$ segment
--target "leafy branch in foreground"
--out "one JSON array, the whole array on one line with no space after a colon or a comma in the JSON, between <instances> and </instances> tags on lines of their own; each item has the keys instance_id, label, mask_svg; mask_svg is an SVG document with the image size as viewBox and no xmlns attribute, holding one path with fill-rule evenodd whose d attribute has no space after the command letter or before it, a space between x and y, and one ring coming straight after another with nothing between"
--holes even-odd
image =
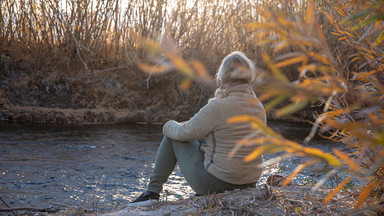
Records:
<instances>
[{"instance_id":1,"label":"leafy branch in foreground","mask_svg":"<svg viewBox=\"0 0 384 216\"><path fill-rule=\"evenodd\" d=\"M384 26L382 13L384 2L379 0L366 1L363 5L357 1L341 2L329 2L333 7L327 12L317 13L315 1L311 0L305 17L288 18L280 14L265 10L261 12L262 17L260 22L247 23L244 27L258 40L257 44L264 50L273 49L274 57L266 52L261 55L270 72L263 72L265 81L262 87L262 93L259 98L265 105L266 110L280 116L289 115L311 105L322 106L322 113L317 114L311 132L304 142L308 142L319 130L320 135L336 142L343 143L355 152L348 154L335 148L332 153L327 153L315 148L310 148L285 138L268 127L258 119L250 116L239 116L229 119L229 123L249 121L256 131L265 133L265 137L255 139L251 137L238 141L230 156L243 145L262 144L244 159L250 161L262 154L286 152L285 158L295 155L308 158L306 162L297 166L284 183L286 185L303 169L314 163L324 162L333 167L315 186L314 191L323 184L325 180L337 172L347 173L348 177L342 180L323 201L327 203L349 183L357 177L362 182L355 207L360 209L366 201L372 206L379 205L383 201L384 169L384 100L383 41L382 31ZM148 40L140 42L151 48L155 55L165 54L171 66L163 67L144 64L139 65L143 70L151 72L161 72L174 68L185 74L186 80L196 79L200 76L187 62ZM293 69L297 70L298 76L293 82L284 71ZM322 33L324 24L332 25L332 35ZM317 16L325 17L329 22L320 25ZM288 105L277 108L284 101L289 101ZM329 41L338 43L328 46ZM335 41L332 37L338 37Z\"/></svg>"},{"instance_id":2,"label":"leafy branch in foreground","mask_svg":"<svg viewBox=\"0 0 384 216\"><path fill-rule=\"evenodd\" d=\"M332 50L328 47L327 40L316 18L315 1L311 0L305 17L291 20L278 14L267 11L262 12L264 22L245 24L248 31L262 34L263 46L273 46L275 55L273 60L267 53L263 54L263 58L271 72L263 74L267 80L263 87L263 94L259 97L265 104L268 112L285 100L290 100L289 104L275 110L278 117L294 113L309 105L317 104L323 107L323 113L317 115L311 133L305 141L308 142L318 130L326 137L332 140L346 144L356 151L351 154L347 154L337 149L333 149L333 154L325 153L317 149L305 147L292 141L285 139L261 125L253 117L241 116L231 119L227 122L248 121L257 129L266 132L266 138L257 140L248 139L240 141L235 149L242 145L257 144L265 143L244 159L251 160L263 153L273 153L283 151L310 159L298 166L285 182L286 184L305 167L318 161L324 161L338 170L350 174L324 199L325 204L347 184L354 178L359 178L363 183L355 207L359 209L370 196L370 204L379 204L384 198L382 194L384 182L384 109L383 34L384 18L383 13L384 1L368 1L362 5L356 1L351 1L343 5L341 1L334 4L334 11L338 12L338 20L330 13L323 13L334 27L334 32L343 47ZM290 82L281 70L289 66L294 66L300 72L297 80Z\"/></svg>"},{"instance_id":3,"label":"leafy branch in foreground","mask_svg":"<svg viewBox=\"0 0 384 216\"><path fill-rule=\"evenodd\" d=\"M148 57L153 63L147 63L137 60L137 64L140 69L145 72L150 74L163 73L175 70L181 73L185 77L179 85L182 90L187 90L192 84L192 80L200 80L204 82L208 83L212 81L204 65L200 61L194 60L190 62L185 61L178 53L178 51L176 47L171 40L166 40L162 45L152 40L135 35L135 36L143 47L149 52Z\"/></svg>"}]
</instances>

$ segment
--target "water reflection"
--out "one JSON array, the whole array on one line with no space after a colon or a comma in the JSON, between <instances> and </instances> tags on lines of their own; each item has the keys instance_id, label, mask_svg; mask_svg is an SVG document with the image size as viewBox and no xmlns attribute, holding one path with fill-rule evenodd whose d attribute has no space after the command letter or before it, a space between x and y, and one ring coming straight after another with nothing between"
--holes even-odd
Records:
<instances>
[{"instance_id":1,"label":"water reflection","mask_svg":"<svg viewBox=\"0 0 384 216\"><path fill-rule=\"evenodd\" d=\"M70 206L83 206L89 209L110 209L121 203L127 203L144 191L148 182L159 143L162 137L160 125L94 125L84 126L62 125L37 125L0 124L0 194L11 206L27 206L46 207L59 204ZM172 200L186 198L194 194L183 178L179 168L177 167L164 187L163 199ZM271 123L271 127L296 140L303 140L310 130L308 126L277 123ZM258 184L265 183L268 174L282 172L290 173L303 160L298 158L290 158L284 162L272 164L266 168L262 177ZM330 152L334 144L316 139L309 144ZM317 178L316 173L305 171L294 180L298 183L302 183L311 178ZM273 157L266 156L265 161Z\"/></svg>"}]
</instances>

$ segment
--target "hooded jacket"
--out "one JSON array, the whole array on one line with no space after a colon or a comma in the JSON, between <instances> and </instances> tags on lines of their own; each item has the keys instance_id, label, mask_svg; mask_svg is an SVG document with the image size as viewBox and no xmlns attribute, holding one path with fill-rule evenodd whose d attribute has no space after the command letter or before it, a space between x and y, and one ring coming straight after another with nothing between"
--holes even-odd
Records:
<instances>
[{"instance_id":1,"label":"hooded jacket","mask_svg":"<svg viewBox=\"0 0 384 216\"><path fill-rule=\"evenodd\" d=\"M206 144L201 146L204 153L204 166L207 171L217 178L228 183L240 185L243 184L255 183L261 177L263 158L259 157L249 162L244 162L244 157L250 154L258 145L243 146L235 153L233 157L229 157L229 154L239 140L245 139L250 137L254 138L264 136L261 132L251 127L250 123L246 122L234 123L226 123L229 118L240 115L248 115L257 117L266 122L266 116L264 108L260 102L249 89L249 84L240 84L225 88L229 96L223 98L215 98L211 100L203 107L188 121L180 123L173 120L167 121L163 127L163 134L172 139L180 141L191 141L205 138Z\"/></svg>"}]
</instances>

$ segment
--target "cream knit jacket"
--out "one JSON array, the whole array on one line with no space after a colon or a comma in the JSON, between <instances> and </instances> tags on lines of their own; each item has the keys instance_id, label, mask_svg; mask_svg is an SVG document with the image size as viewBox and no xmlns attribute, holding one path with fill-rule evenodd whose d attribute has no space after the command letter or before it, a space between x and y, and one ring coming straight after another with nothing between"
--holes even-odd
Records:
<instances>
[{"instance_id":1,"label":"cream knit jacket","mask_svg":"<svg viewBox=\"0 0 384 216\"><path fill-rule=\"evenodd\" d=\"M235 145L237 141L247 138L252 132L252 138L264 135L252 128L248 122L227 124L227 119L239 115L250 115L260 118L266 123L266 118L265 111L262 105L249 90L248 84L239 84L225 89L229 95L225 98L214 98L188 121L180 123L173 120L167 121L163 128L163 134L172 139L182 141L191 141L205 138L207 144L200 147L204 152L204 165L207 170L217 178L228 183L240 185L257 182L261 175L262 171L262 156L250 162L244 162L244 157L251 153L257 146L242 146L232 158L227 157ZM250 99L257 102L250 103Z\"/></svg>"}]
</instances>

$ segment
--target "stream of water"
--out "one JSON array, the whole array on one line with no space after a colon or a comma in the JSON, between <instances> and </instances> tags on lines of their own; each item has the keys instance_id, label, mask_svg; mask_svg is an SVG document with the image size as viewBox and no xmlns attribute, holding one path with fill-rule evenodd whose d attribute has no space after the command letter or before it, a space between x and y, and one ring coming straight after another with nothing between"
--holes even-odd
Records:
<instances>
[{"instance_id":1,"label":"stream of water","mask_svg":"<svg viewBox=\"0 0 384 216\"><path fill-rule=\"evenodd\" d=\"M0 124L0 195L11 207L40 207L61 206L84 207L91 210L102 209L111 209L118 205L124 205L146 189L158 146L162 138L161 125L49 125ZM187 198L195 194L182 177L179 167L177 167L164 187L168 195L163 194L162 199L173 200ZM308 134L310 129L308 125L272 122L268 125L290 139L301 141ZM265 170L263 175L258 184L263 184L267 176L273 173L283 172L289 174L299 164L304 160L300 158L291 158ZM323 139L314 139L308 144L312 147L317 147L327 152L331 152L334 147L342 149L344 147ZM305 171L296 178L294 182L302 184L317 178L322 167L317 171ZM268 155L263 158L267 160L276 155ZM0 208L5 208L1 202Z\"/></svg>"}]
</instances>

